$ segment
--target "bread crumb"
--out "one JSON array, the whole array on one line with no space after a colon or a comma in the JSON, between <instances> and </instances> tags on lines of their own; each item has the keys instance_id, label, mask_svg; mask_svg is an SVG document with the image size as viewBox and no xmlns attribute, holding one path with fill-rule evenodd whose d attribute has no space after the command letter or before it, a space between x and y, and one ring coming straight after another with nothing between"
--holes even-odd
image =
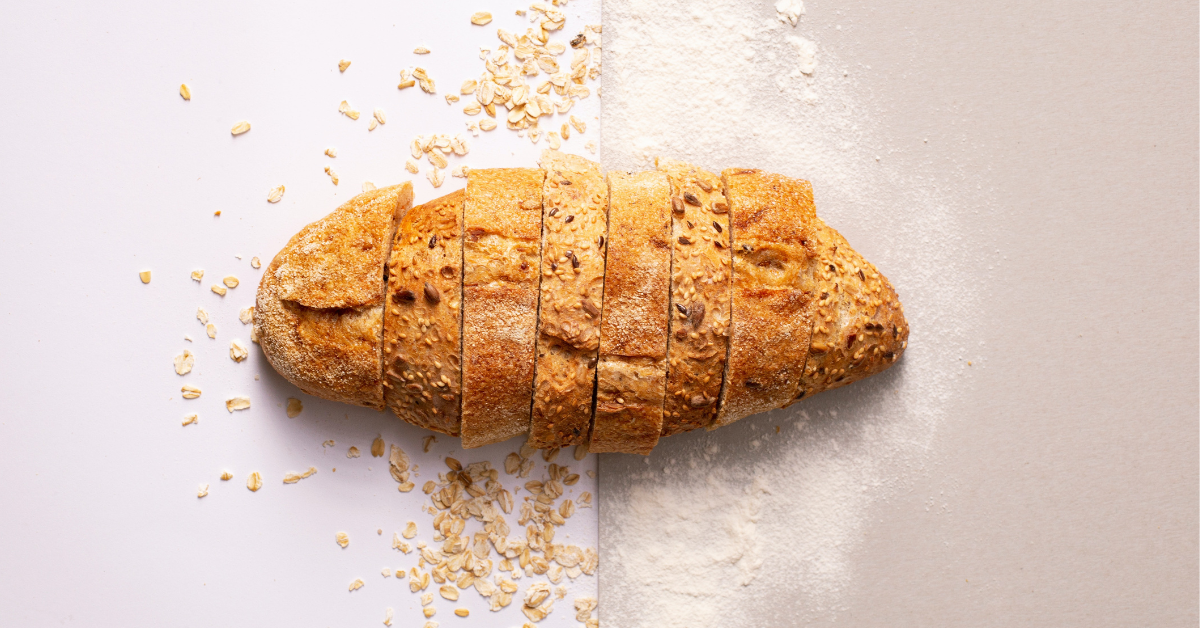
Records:
<instances>
[{"instance_id":1,"label":"bread crumb","mask_svg":"<svg viewBox=\"0 0 1200 628\"><path fill-rule=\"evenodd\" d=\"M364 581L361 579L356 579L350 583L348 590L352 592L361 588L365 585Z\"/></svg>"},{"instance_id":2,"label":"bread crumb","mask_svg":"<svg viewBox=\"0 0 1200 628\"><path fill-rule=\"evenodd\" d=\"M198 498L202 498L208 495L209 491L209 484L201 484L199 488L197 496Z\"/></svg>"},{"instance_id":3,"label":"bread crumb","mask_svg":"<svg viewBox=\"0 0 1200 628\"><path fill-rule=\"evenodd\" d=\"M149 284L151 280L151 271L143 271L139 272L140 281L144 284Z\"/></svg>"},{"instance_id":4,"label":"bread crumb","mask_svg":"<svg viewBox=\"0 0 1200 628\"><path fill-rule=\"evenodd\" d=\"M253 321L255 306L249 306L241 309L238 316L240 322L244 324L251 324Z\"/></svg>"},{"instance_id":5,"label":"bread crumb","mask_svg":"<svg viewBox=\"0 0 1200 628\"><path fill-rule=\"evenodd\" d=\"M251 267L257 269L261 267L261 262L259 258L255 256L251 260Z\"/></svg>"},{"instance_id":6,"label":"bread crumb","mask_svg":"<svg viewBox=\"0 0 1200 628\"><path fill-rule=\"evenodd\" d=\"M294 418L300 414L303 410L303 405L301 400L290 396L287 401L286 409L286 413L289 418Z\"/></svg>"},{"instance_id":7,"label":"bread crumb","mask_svg":"<svg viewBox=\"0 0 1200 628\"><path fill-rule=\"evenodd\" d=\"M375 120L380 124L386 124L386 117L384 111L380 108L375 108L373 114Z\"/></svg>"},{"instance_id":8,"label":"bread crumb","mask_svg":"<svg viewBox=\"0 0 1200 628\"><path fill-rule=\"evenodd\" d=\"M391 626L393 617L393 609L389 607L390 608L386 608L385 617L382 623L386 626ZM389 574L384 575L390 575L390 571Z\"/></svg>"},{"instance_id":9,"label":"bread crumb","mask_svg":"<svg viewBox=\"0 0 1200 628\"><path fill-rule=\"evenodd\" d=\"M357 120L360 116L360 112L352 108L346 100L343 100L339 105L338 111L353 120Z\"/></svg>"},{"instance_id":10,"label":"bread crumb","mask_svg":"<svg viewBox=\"0 0 1200 628\"><path fill-rule=\"evenodd\" d=\"M339 72L343 73L351 66L351 61L345 59L339 60L338 66Z\"/></svg>"},{"instance_id":11,"label":"bread crumb","mask_svg":"<svg viewBox=\"0 0 1200 628\"><path fill-rule=\"evenodd\" d=\"M336 442L332 439L331 439L324 441L322 444L323 447L331 447L335 446Z\"/></svg>"},{"instance_id":12,"label":"bread crumb","mask_svg":"<svg viewBox=\"0 0 1200 628\"><path fill-rule=\"evenodd\" d=\"M361 454L360 450L355 446L351 446L347 452L347 458L360 458Z\"/></svg>"},{"instance_id":13,"label":"bread crumb","mask_svg":"<svg viewBox=\"0 0 1200 628\"><path fill-rule=\"evenodd\" d=\"M324 154L331 158L337 158L337 152L335 148L332 147L325 149Z\"/></svg>"},{"instance_id":14,"label":"bread crumb","mask_svg":"<svg viewBox=\"0 0 1200 628\"><path fill-rule=\"evenodd\" d=\"M198 282L202 280L204 274L204 270L200 269L192 271L191 276L192 279Z\"/></svg>"},{"instance_id":15,"label":"bread crumb","mask_svg":"<svg viewBox=\"0 0 1200 628\"><path fill-rule=\"evenodd\" d=\"M203 324L207 324L209 321L209 315L206 310L202 308L198 308L196 316L199 321Z\"/></svg>"},{"instance_id":16,"label":"bread crumb","mask_svg":"<svg viewBox=\"0 0 1200 628\"><path fill-rule=\"evenodd\" d=\"M324 169L325 173L330 177L332 183L336 186L339 182L339 178L335 171L332 170L330 166L325 166Z\"/></svg>"},{"instance_id":17,"label":"bread crumb","mask_svg":"<svg viewBox=\"0 0 1200 628\"><path fill-rule=\"evenodd\" d=\"M363 192L368 192L376 190L376 186L373 182L369 181L365 181L361 187Z\"/></svg>"},{"instance_id":18,"label":"bread crumb","mask_svg":"<svg viewBox=\"0 0 1200 628\"><path fill-rule=\"evenodd\" d=\"M182 422L182 426L190 425L198 422L198 414L192 414L184 417Z\"/></svg>"},{"instance_id":19,"label":"bread crumb","mask_svg":"<svg viewBox=\"0 0 1200 628\"><path fill-rule=\"evenodd\" d=\"M428 54L432 51L425 47L421 46L414 49L413 52L414 54L423 55Z\"/></svg>"}]
</instances>

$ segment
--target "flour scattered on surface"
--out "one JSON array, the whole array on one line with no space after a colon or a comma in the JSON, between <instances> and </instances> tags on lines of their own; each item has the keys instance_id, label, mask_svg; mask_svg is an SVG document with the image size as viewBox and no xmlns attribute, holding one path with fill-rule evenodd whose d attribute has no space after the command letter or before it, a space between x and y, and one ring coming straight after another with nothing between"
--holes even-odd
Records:
<instances>
[{"instance_id":1,"label":"flour scattered on surface","mask_svg":"<svg viewBox=\"0 0 1200 628\"><path fill-rule=\"evenodd\" d=\"M874 159L889 154L872 95L857 84L857 70L821 39L838 40L839 25L804 12L800 2L754 5L707 0L606 0L607 72L602 126L603 166L611 170L649 169L657 155L686 160L715 171L728 167L754 167L811 180L819 214L896 285L912 329L909 347L900 363L881 375L712 432L697 431L662 440L649 457L607 457L601 461L605 480L601 525L603 619L608 628L718 626L726 628L836 621L855 582L859 547L879 501L905 488L927 466L930 447L955 395L966 386L957 364L943 356L960 355L972 333L979 297L967 261L977 246L958 220L965 204L989 202L978 186L926 169L901 170L900 159Z\"/></svg>"},{"instance_id":2,"label":"flour scattered on surface","mask_svg":"<svg viewBox=\"0 0 1200 628\"><path fill-rule=\"evenodd\" d=\"M805 13L805 9L802 0L779 0L774 4L778 19L783 23L787 23L794 27L799 23L800 19Z\"/></svg>"}]
</instances>

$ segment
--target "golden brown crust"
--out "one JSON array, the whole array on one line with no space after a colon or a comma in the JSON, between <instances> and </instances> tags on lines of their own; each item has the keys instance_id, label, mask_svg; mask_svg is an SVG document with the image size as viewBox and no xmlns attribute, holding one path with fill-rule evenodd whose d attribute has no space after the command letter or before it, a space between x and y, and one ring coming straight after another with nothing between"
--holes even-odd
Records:
<instances>
[{"instance_id":1,"label":"golden brown crust","mask_svg":"<svg viewBox=\"0 0 1200 628\"><path fill-rule=\"evenodd\" d=\"M609 222L597 384L597 402L589 450L597 452L624 452L648 454L657 441L662 429L662 405L665 385L670 277L670 185L666 176L656 171L635 174L609 173Z\"/></svg>"},{"instance_id":2,"label":"golden brown crust","mask_svg":"<svg viewBox=\"0 0 1200 628\"><path fill-rule=\"evenodd\" d=\"M529 430L534 369L539 277L543 172L539 169L472 170L468 174L464 212L463 265L462 444L469 448L502 441Z\"/></svg>"},{"instance_id":3,"label":"golden brown crust","mask_svg":"<svg viewBox=\"0 0 1200 628\"><path fill-rule=\"evenodd\" d=\"M733 265L729 356L720 409L712 427L723 426L746 416L784 406L795 399L803 372L816 305L812 277L816 259L812 235L816 218L810 183L756 170L726 169L722 174L730 210Z\"/></svg>"},{"instance_id":4,"label":"golden brown crust","mask_svg":"<svg viewBox=\"0 0 1200 628\"><path fill-rule=\"evenodd\" d=\"M898 360L906 347L909 330L899 299L888 280L870 263L853 250L841 234L818 219L815 239L819 260L815 276L817 288L817 309L805 371L796 399L804 398L825 390L837 388L885 370Z\"/></svg>"},{"instance_id":5,"label":"golden brown crust","mask_svg":"<svg viewBox=\"0 0 1200 628\"><path fill-rule=\"evenodd\" d=\"M412 189L410 182L371 191L356 196L322 219L310 224L299 232L276 258L280 263L274 277L280 298L311 308L346 308L381 303L383 299L383 269L392 233L401 216L398 210L411 207Z\"/></svg>"},{"instance_id":6,"label":"golden brown crust","mask_svg":"<svg viewBox=\"0 0 1200 628\"><path fill-rule=\"evenodd\" d=\"M460 190L408 211L395 234L388 265L388 301L385 307L384 326L384 395L387 406L401 418L412 424L454 436L459 435L461 411L461 312L462 221L465 192Z\"/></svg>"},{"instance_id":7,"label":"golden brown crust","mask_svg":"<svg viewBox=\"0 0 1200 628\"><path fill-rule=\"evenodd\" d=\"M673 243L668 368L663 416L662 437L710 425L716 415L727 355L730 299L731 257L729 245L728 206L719 176L686 163L659 158L656 167L668 175L672 188L672 233Z\"/></svg>"},{"instance_id":8,"label":"golden brown crust","mask_svg":"<svg viewBox=\"0 0 1200 628\"><path fill-rule=\"evenodd\" d=\"M383 313L383 263L394 226L392 218L403 214L411 204L411 185L406 183L356 197L325 218L310 225L294 236L266 269L257 294L254 318L254 332L267 358L277 372L309 394L331 400L380 409L384 407L381 372ZM327 267L341 264L337 244L349 248L346 254L359 269L371 266L370 255L378 261L378 275L361 277L362 285L348 285L351 274ZM378 297L356 306L315 307L304 303L355 303L374 290ZM302 267L315 276L336 279L315 282L297 274ZM314 251L315 259L302 262L305 251Z\"/></svg>"},{"instance_id":9,"label":"golden brown crust","mask_svg":"<svg viewBox=\"0 0 1200 628\"><path fill-rule=\"evenodd\" d=\"M529 442L540 449L586 443L592 417L592 402L600 327L605 266L602 244L607 228L607 187L598 165L584 158L548 150L543 153L541 164L546 173L543 195L541 273L535 390Z\"/></svg>"}]
</instances>

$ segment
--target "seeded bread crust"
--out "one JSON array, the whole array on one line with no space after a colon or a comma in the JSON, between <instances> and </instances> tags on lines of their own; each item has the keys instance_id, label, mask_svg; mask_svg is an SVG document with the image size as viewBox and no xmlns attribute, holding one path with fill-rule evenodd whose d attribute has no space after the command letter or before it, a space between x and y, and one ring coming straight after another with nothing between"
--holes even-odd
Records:
<instances>
[{"instance_id":1,"label":"seeded bread crust","mask_svg":"<svg viewBox=\"0 0 1200 628\"><path fill-rule=\"evenodd\" d=\"M644 172L636 174L609 173L609 222L597 384L596 407L589 450L596 452L619 452L648 454L657 442L662 429L662 415L665 386L671 258L670 233L670 184L665 174L657 172Z\"/></svg>"},{"instance_id":2,"label":"seeded bread crust","mask_svg":"<svg viewBox=\"0 0 1200 628\"><path fill-rule=\"evenodd\" d=\"M727 169L721 173L730 209L733 267L729 357L720 407L713 428L725 425L747 416L787 405L796 397L806 361L816 304L812 274L817 262L813 237L816 217L810 183L751 169Z\"/></svg>"},{"instance_id":3,"label":"seeded bread crust","mask_svg":"<svg viewBox=\"0 0 1200 628\"><path fill-rule=\"evenodd\" d=\"M266 357L276 371L305 392L318 397L382 410L384 406L381 371L384 290L383 267L397 219L412 206L412 185L404 183L357 196L321 220L311 223L294 236L269 265L258 288L254 317L254 333Z\"/></svg>"},{"instance_id":4,"label":"seeded bread crust","mask_svg":"<svg viewBox=\"0 0 1200 628\"><path fill-rule=\"evenodd\" d=\"M543 171L539 169L472 169L468 175L464 212L463 265L462 442L466 449L499 442L529 431L535 358L540 259Z\"/></svg>"},{"instance_id":5,"label":"seeded bread crust","mask_svg":"<svg viewBox=\"0 0 1200 628\"><path fill-rule=\"evenodd\" d=\"M592 419L592 403L603 300L605 261L603 244L607 229L608 190L598 164L578 156L547 150L542 155L541 164L546 173L543 194L541 273L535 388L529 442L537 448L558 448L586 443Z\"/></svg>"},{"instance_id":6,"label":"seeded bread crust","mask_svg":"<svg viewBox=\"0 0 1200 628\"><path fill-rule=\"evenodd\" d=\"M661 436L666 436L708 426L716 416L726 362L730 301L731 255L729 246L728 207L719 176L687 163L658 158L656 162L658 170L668 175L672 189L672 258L670 328L666 388Z\"/></svg>"},{"instance_id":7,"label":"seeded bread crust","mask_svg":"<svg viewBox=\"0 0 1200 628\"><path fill-rule=\"evenodd\" d=\"M816 248L820 258L815 275L817 290L817 311L805 370L797 400L854 382L887 369L899 359L907 345L909 330L898 296L888 280L870 263L854 250L839 232L818 219L815 234Z\"/></svg>"},{"instance_id":8,"label":"seeded bread crust","mask_svg":"<svg viewBox=\"0 0 1200 628\"><path fill-rule=\"evenodd\" d=\"M388 408L408 423L454 436L459 435L461 412L461 310L462 223L465 192L461 190L407 211L395 235L388 265L388 302L385 307L384 326L384 395Z\"/></svg>"}]
</instances>

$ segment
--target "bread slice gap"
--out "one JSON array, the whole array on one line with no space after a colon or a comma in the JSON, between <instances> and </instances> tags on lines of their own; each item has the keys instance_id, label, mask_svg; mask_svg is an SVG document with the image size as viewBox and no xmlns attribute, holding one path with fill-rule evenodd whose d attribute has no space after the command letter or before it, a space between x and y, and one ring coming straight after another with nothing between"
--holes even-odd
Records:
<instances>
[{"instance_id":1,"label":"bread slice gap","mask_svg":"<svg viewBox=\"0 0 1200 628\"><path fill-rule=\"evenodd\" d=\"M398 219L412 204L412 188L409 182L357 195L327 216L306 226L290 240L265 270L256 297L253 333L274 369L306 393L326 399L379 409L384 409L382 378L383 310L386 294L383 280L388 249Z\"/></svg>"},{"instance_id":2,"label":"bread slice gap","mask_svg":"<svg viewBox=\"0 0 1200 628\"><path fill-rule=\"evenodd\" d=\"M453 436L459 435L461 415L461 383L462 223L465 192L460 190L409 210L394 237L388 265L388 298L384 318L384 395L388 408L408 423Z\"/></svg>"},{"instance_id":3,"label":"bread slice gap","mask_svg":"<svg viewBox=\"0 0 1200 628\"><path fill-rule=\"evenodd\" d=\"M801 383L816 306L812 276L817 260L813 239L816 217L810 182L750 169L726 169L721 173L729 209L732 257L731 307L728 363L718 415L711 427L723 426L752 414L782 407L794 400Z\"/></svg>"},{"instance_id":4,"label":"bread slice gap","mask_svg":"<svg viewBox=\"0 0 1200 628\"><path fill-rule=\"evenodd\" d=\"M597 372L596 405L589 451L649 454L661 434L665 387L671 256L670 184L665 174L658 172L630 174L609 172L608 176L609 196L609 214L600 344Z\"/></svg>"},{"instance_id":5,"label":"bread slice gap","mask_svg":"<svg viewBox=\"0 0 1200 628\"><path fill-rule=\"evenodd\" d=\"M538 448L558 448L587 442L592 419L592 402L599 345L605 264L602 245L607 232L608 189L598 164L578 156L548 150L543 152L541 164L546 173L543 195L541 266L536 368L529 443Z\"/></svg>"},{"instance_id":6,"label":"bread slice gap","mask_svg":"<svg viewBox=\"0 0 1200 628\"><path fill-rule=\"evenodd\" d=\"M909 330L898 296L888 280L869 262L853 249L841 234L818 218L814 235L818 259L815 274L817 307L806 366L796 400L846 385L885 370L898 360L906 347Z\"/></svg>"},{"instance_id":7,"label":"bread slice gap","mask_svg":"<svg viewBox=\"0 0 1200 628\"><path fill-rule=\"evenodd\" d=\"M672 230L672 256L667 380L661 436L667 436L710 425L716 417L727 357L730 298L731 256L729 245L728 208L720 176L687 163L658 158L656 164L658 170L667 174L671 184Z\"/></svg>"},{"instance_id":8,"label":"bread slice gap","mask_svg":"<svg viewBox=\"0 0 1200 628\"><path fill-rule=\"evenodd\" d=\"M463 224L462 395L461 439L464 447L473 448L497 442L528 432L530 427L536 344L544 174L541 169L473 169L468 172Z\"/></svg>"}]
</instances>

